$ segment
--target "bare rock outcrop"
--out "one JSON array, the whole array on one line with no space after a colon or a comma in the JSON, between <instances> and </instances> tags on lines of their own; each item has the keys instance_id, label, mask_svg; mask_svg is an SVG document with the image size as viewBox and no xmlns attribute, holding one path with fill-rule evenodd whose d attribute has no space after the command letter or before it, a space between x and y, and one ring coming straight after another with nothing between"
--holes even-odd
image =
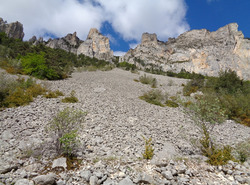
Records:
<instances>
[{"instance_id":1,"label":"bare rock outcrop","mask_svg":"<svg viewBox=\"0 0 250 185\"><path fill-rule=\"evenodd\" d=\"M109 61L111 61L113 57L113 52L110 48L109 39L101 34L97 29L93 28L92 28L89 33L86 40L84 41L80 40L76 35L76 32L73 33L61 38L51 39L50 39L46 42L41 38L37 40L36 37L32 37L29 41L35 45L40 44L44 44L48 47L56 49L62 49L68 52L70 52L78 55L83 54L90 57L94 57L98 59Z\"/></svg>"},{"instance_id":2,"label":"bare rock outcrop","mask_svg":"<svg viewBox=\"0 0 250 185\"><path fill-rule=\"evenodd\" d=\"M113 55L113 51L110 50L110 48L109 39L101 34L96 28L92 28L89 32L89 33L86 40L81 44L77 50L77 54L83 54L88 56L110 61L112 59Z\"/></svg>"},{"instance_id":3,"label":"bare rock outcrop","mask_svg":"<svg viewBox=\"0 0 250 185\"><path fill-rule=\"evenodd\" d=\"M158 41L156 34L152 34L144 33L142 36L142 42L134 49L129 50L124 56L120 58L120 61L126 61L130 63L133 63L142 68L149 68L153 67L165 71L179 72L184 69L189 72L193 72L211 76L217 76L220 70L232 69L237 72L237 73L241 78L249 80L250 78L250 40L244 38L244 36L241 31L238 31L238 26L236 23L232 23L221 28L214 32L211 32L205 29L188 31L182 34L177 38L169 38L167 42Z\"/></svg>"},{"instance_id":4,"label":"bare rock outcrop","mask_svg":"<svg viewBox=\"0 0 250 185\"><path fill-rule=\"evenodd\" d=\"M76 36L76 32L72 33L74 34L69 34L66 36L62 38L53 39L49 39L45 46L47 46L51 48L58 49L62 49L66 51L71 52L75 54L77 53L77 49L82 41Z\"/></svg>"},{"instance_id":5,"label":"bare rock outcrop","mask_svg":"<svg viewBox=\"0 0 250 185\"><path fill-rule=\"evenodd\" d=\"M8 37L16 39L20 39L22 40L24 36L23 27L23 25L19 22L18 21L13 23L9 23L9 24L1 18L0 19L0 32L5 32Z\"/></svg>"}]
</instances>

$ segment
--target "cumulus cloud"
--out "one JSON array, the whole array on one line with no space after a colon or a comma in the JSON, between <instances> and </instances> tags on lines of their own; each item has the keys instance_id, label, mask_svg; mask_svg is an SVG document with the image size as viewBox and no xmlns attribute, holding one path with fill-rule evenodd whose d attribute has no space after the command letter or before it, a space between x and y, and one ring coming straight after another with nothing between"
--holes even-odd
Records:
<instances>
[{"instance_id":1,"label":"cumulus cloud","mask_svg":"<svg viewBox=\"0 0 250 185\"><path fill-rule=\"evenodd\" d=\"M126 54L126 52L120 51L114 51L114 56L122 56Z\"/></svg>"},{"instance_id":2,"label":"cumulus cloud","mask_svg":"<svg viewBox=\"0 0 250 185\"><path fill-rule=\"evenodd\" d=\"M62 37L69 33L76 31L79 37L85 40L90 29L90 28L94 27L100 30L103 23L107 21L111 24L115 32L117 32L121 37L127 41L134 41L139 42L143 32L156 33L160 40L165 40L169 37L175 37L189 29L189 26L185 19L186 11L187 10L185 0L104 0L0 0L0 16L9 22L19 21L24 24L25 39L30 39L33 35L40 36L45 36L47 32L58 37ZM113 39L111 35L107 35L112 39Z\"/></svg>"},{"instance_id":3,"label":"cumulus cloud","mask_svg":"<svg viewBox=\"0 0 250 185\"><path fill-rule=\"evenodd\" d=\"M186 10L187 10L186 5L184 0L126 0L96 0L103 8L107 19L112 25L114 29L122 35L124 39L129 40L135 39L135 40L139 41L143 32L156 33L161 40L165 40L169 37L174 37L180 34L189 29L189 26L185 20Z\"/></svg>"},{"instance_id":4,"label":"cumulus cloud","mask_svg":"<svg viewBox=\"0 0 250 185\"><path fill-rule=\"evenodd\" d=\"M8 22L13 22L18 20L20 22L24 25L25 39L29 39L34 35L39 36L43 36L48 32L58 37L62 37L69 33L74 33L72 32L77 31L79 38L86 39L88 33L91 27L95 27L100 30L104 18L102 14L102 9L93 5L90 1L84 1L81 3L76 0L14 0L0 0L0 15L4 20L8 20Z\"/></svg>"}]
</instances>

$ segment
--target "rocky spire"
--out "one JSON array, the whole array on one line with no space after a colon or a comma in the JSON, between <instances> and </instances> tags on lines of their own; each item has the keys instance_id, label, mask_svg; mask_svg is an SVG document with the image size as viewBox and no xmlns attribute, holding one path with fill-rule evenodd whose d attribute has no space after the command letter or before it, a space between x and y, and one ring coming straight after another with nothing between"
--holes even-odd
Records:
<instances>
[{"instance_id":1,"label":"rocky spire","mask_svg":"<svg viewBox=\"0 0 250 185\"><path fill-rule=\"evenodd\" d=\"M18 21L13 23L9 23L9 24L1 18L0 19L0 32L5 32L7 36L11 38L20 39L22 40L24 36L23 27L23 25L19 22Z\"/></svg>"}]
</instances>

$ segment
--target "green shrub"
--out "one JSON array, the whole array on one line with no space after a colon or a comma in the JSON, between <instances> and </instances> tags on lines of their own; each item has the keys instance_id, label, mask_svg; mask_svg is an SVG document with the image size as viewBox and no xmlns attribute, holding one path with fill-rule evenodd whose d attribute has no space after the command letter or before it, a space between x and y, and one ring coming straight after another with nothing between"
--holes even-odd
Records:
<instances>
[{"instance_id":1,"label":"green shrub","mask_svg":"<svg viewBox=\"0 0 250 185\"><path fill-rule=\"evenodd\" d=\"M224 121L227 118L226 111L221 105L218 97L214 94L207 94L197 98L196 102L190 105L189 108L195 112L197 117L201 120L207 122L212 123L210 124L220 123Z\"/></svg>"},{"instance_id":2,"label":"green shrub","mask_svg":"<svg viewBox=\"0 0 250 185\"><path fill-rule=\"evenodd\" d=\"M42 52L39 54L33 53L29 53L25 56L22 56L21 58L23 70L25 74L34 76L35 77L42 79L56 79L59 77L55 71L53 69L49 68L47 64L46 65L45 54L46 53Z\"/></svg>"},{"instance_id":3,"label":"green shrub","mask_svg":"<svg viewBox=\"0 0 250 185\"><path fill-rule=\"evenodd\" d=\"M78 102L78 98L76 97L75 96L75 91L72 91L69 97L66 97L63 99L62 100L63 103L74 103Z\"/></svg>"},{"instance_id":4,"label":"green shrub","mask_svg":"<svg viewBox=\"0 0 250 185\"><path fill-rule=\"evenodd\" d=\"M239 161L243 163L243 162L247 161L250 157L250 139L248 139L244 142L242 142L238 144L236 148L237 158Z\"/></svg>"},{"instance_id":5,"label":"green shrub","mask_svg":"<svg viewBox=\"0 0 250 185\"><path fill-rule=\"evenodd\" d=\"M33 97L37 97L38 95L42 95L47 90L39 84L35 84L37 83L31 78L30 78L26 80L23 78L19 78L15 80L7 77L5 74L1 74L0 77L0 107L15 107L19 106L26 105L33 101Z\"/></svg>"},{"instance_id":6,"label":"green shrub","mask_svg":"<svg viewBox=\"0 0 250 185\"><path fill-rule=\"evenodd\" d=\"M4 105L4 107L15 107L19 106L26 105L33 101L33 99L31 95L31 94L28 93L23 89L19 87L15 90L16 91L11 92L5 99L3 103Z\"/></svg>"},{"instance_id":7,"label":"green shrub","mask_svg":"<svg viewBox=\"0 0 250 185\"><path fill-rule=\"evenodd\" d=\"M167 97L163 95L161 91L156 89L157 90L151 90L147 92L146 92L141 96L139 98L149 103L160 106L164 107L164 104L161 102L164 102L166 98Z\"/></svg>"},{"instance_id":8,"label":"green shrub","mask_svg":"<svg viewBox=\"0 0 250 185\"><path fill-rule=\"evenodd\" d=\"M43 96L46 98L56 98L60 96L64 96L64 95L61 91L57 90L55 91L49 91Z\"/></svg>"},{"instance_id":9,"label":"green shrub","mask_svg":"<svg viewBox=\"0 0 250 185\"><path fill-rule=\"evenodd\" d=\"M70 157L74 155L74 150L77 146L79 142L78 137L79 137L77 133L77 130L73 130L68 133L66 133L60 138L59 139L63 153L66 156Z\"/></svg>"},{"instance_id":10,"label":"green shrub","mask_svg":"<svg viewBox=\"0 0 250 185\"><path fill-rule=\"evenodd\" d=\"M62 153L68 156L72 156L77 146L78 131L82 128L82 124L84 121L86 115L87 114L81 111L68 108L65 108L65 109L59 112L58 113L49 124L47 130L51 132L52 134L56 136L56 147L58 154Z\"/></svg>"},{"instance_id":11,"label":"green shrub","mask_svg":"<svg viewBox=\"0 0 250 185\"><path fill-rule=\"evenodd\" d=\"M142 154L144 159L145 159L149 160L147 159L152 159L152 158L154 154L154 150L152 144L152 138L147 139L143 136L142 136L145 142L145 150L143 154Z\"/></svg>"},{"instance_id":12,"label":"green shrub","mask_svg":"<svg viewBox=\"0 0 250 185\"><path fill-rule=\"evenodd\" d=\"M171 100L166 100L165 105L169 107L172 107L175 108L180 106L175 102Z\"/></svg>"},{"instance_id":13,"label":"green shrub","mask_svg":"<svg viewBox=\"0 0 250 185\"><path fill-rule=\"evenodd\" d=\"M216 148L210 137L210 134L204 124L203 127L203 133L204 135L202 139L200 139L201 147L201 151L204 156L208 157L208 158L207 162L212 165L223 165L227 164L228 161L231 160L235 161L235 159L232 155L232 148L229 146L225 146L221 149Z\"/></svg>"},{"instance_id":14,"label":"green shrub","mask_svg":"<svg viewBox=\"0 0 250 185\"><path fill-rule=\"evenodd\" d=\"M236 93L237 91L242 90L243 86L243 82L237 75L235 71L230 70L223 71L221 71L218 78L212 80L212 82L209 81L212 79L208 79L208 82L206 82L216 90L216 92L219 92L220 90L225 91L230 94Z\"/></svg>"},{"instance_id":15,"label":"green shrub","mask_svg":"<svg viewBox=\"0 0 250 185\"><path fill-rule=\"evenodd\" d=\"M146 76L146 74L144 74L144 75L139 77L139 81L144 84L148 84L151 85L152 88L156 88L157 86L157 82L156 78L154 78L151 76Z\"/></svg>"},{"instance_id":16,"label":"green shrub","mask_svg":"<svg viewBox=\"0 0 250 185\"><path fill-rule=\"evenodd\" d=\"M123 61L125 62L121 62L117 64L117 67L124 69L129 71L129 70L133 71L137 68L136 67L134 64L130 64L130 63Z\"/></svg>"},{"instance_id":17,"label":"green shrub","mask_svg":"<svg viewBox=\"0 0 250 185\"><path fill-rule=\"evenodd\" d=\"M193 79L186 84L183 89L183 95L186 96L191 96L189 95L196 92L204 86L204 80L202 79L195 79L197 78Z\"/></svg>"}]
</instances>

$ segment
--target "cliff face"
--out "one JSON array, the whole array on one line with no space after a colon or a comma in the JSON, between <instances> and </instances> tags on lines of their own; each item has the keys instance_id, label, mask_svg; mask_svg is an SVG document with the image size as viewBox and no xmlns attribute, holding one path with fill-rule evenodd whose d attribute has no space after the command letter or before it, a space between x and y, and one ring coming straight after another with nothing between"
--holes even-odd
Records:
<instances>
[{"instance_id":1,"label":"cliff face","mask_svg":"<svg viewBox=\"0 0 250 185\"><path fill-rule=\"evenodd\" d=\"M109 39L101 34L97 29L93 28L92 28L89 33L87 39L84 41L80 40L76 35L76 32L73 33L61 38L54 39L50 39L46 42L45 43L41 37L37 40L35 36L30 39L29 41L34 44L36 45L37 44L42 43L51 48L58 49L62 49L66 51L71 52L78 55L82 54L86 55L90 57L94 57L100 59L108 61L111 61L113 57L113 52L110 48Z\"/></svg>"},{"instance_id":2,"label":"cliff face","mask_svg":"<svg viewBox=\"0 0 250 185\"><path fill-rule=\"evenodd\" d=\"M233 69L242 78L250 80L250 40L244 39L244 35L238 29L237 23L233 23L221 28L214 32L210 32L204 29L200 30L194 30L183 33L176 39L171 38L166 42L157 41L157 35L145 33L142 36L142 42L134 49L129 50L124 56L120 58L120 61L126 61L130 63L135 63L138 67L147 68L153 67L167 71L179 72L181 69L185 69L186 71L199 73L211 76L217 76L220 70Z\"/></svg>"},{"instance_id":3,"label":"cliff face","mask_svg":"<svg viewBox=\"0 0 250 185\"><path fill-rule=\"evenodd\" d=\"M9 24L1 18L0 19L0 32L5 32L8 37L16 39L20 39L22 40L24 36L23 27L23 25L19 22L9 23Z\"/></svg>"},{"instance_id":4,"label":"cliff face","mask_svg":"<svg viewBox=\"0 0 250 185\"><path fill-rule=\"evenodd\" d=\"M109 39L98 32L98 30L94 28L92 28L89 33L86 40L81 44L77 50L77 54L83 54L91 57L95 57L99 59L107 60L111 60L113 56L113 51L110 50L110 48Z\"/></svg>"},{"instance_id":5,"label":"cliff face","mask_svg":"<svg viewBox=\"0 0 250 185\"><path fill-rule=\"evenodd\" d=\"M84 42L82 41L76 36L76 32L72 33L74 34L69 34L66 36L62 38L56 39L49 39L47 43L46 42L46 46L51 47L49 48L59 49L57 48L62 49L66 51L71 52L75 54L77 54L77 48L79 47L80 43Z\"/></svg>"}]
</instances>

